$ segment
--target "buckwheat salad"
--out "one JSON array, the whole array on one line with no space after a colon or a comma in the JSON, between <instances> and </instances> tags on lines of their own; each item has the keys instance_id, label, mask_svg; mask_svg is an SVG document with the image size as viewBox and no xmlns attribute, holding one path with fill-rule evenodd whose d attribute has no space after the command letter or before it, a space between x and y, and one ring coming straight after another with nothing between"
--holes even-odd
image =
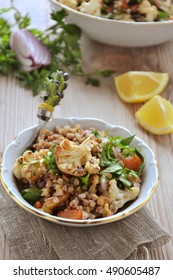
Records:
<instances>
[{"instance_id":1,"label":"buckwheat salad","mask_svg":"<svg viewBox=\"0 0 173 280\"><path fill-rule=\"evenodd\" d=\"M95 16L118 20L128 21L145 22L149 22L167 20L173 20L173 0L56 0L59 2L71 8L81 12Z\"/></svg>"},{"instance_id":2,"label":"buckwheat salad","mask_svg":"<svg viewBox=\"0 0 173 280\"><path fill-rule=\"evenodd\" d=\"M110 216L114 214L128 202L136 199L140 192L142 171L144 167L144 159L140 150L130 146L134 136L123 138L119 136L109 136L107 131L99 131L94 128L84 129L78 124L72 127L68 126L60 127L56 126L52 131L48 130L42 130L39 135L37 141L30 150L26 150L16 161L13 168L13 172L23 198L36 208L40 210L56 216L71 219L83 220L90 219L96 219Z\"/></svg>"}]
</instances>

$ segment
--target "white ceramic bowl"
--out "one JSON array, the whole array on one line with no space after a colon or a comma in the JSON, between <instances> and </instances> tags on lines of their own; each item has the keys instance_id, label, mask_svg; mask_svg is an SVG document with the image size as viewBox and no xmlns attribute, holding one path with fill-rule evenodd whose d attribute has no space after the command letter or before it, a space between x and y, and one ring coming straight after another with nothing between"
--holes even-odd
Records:
<instances>
[{"instance_id":1,"label":"white ceramic bowl","mask_svg":"<svg viewBox=\"0 0 173 280\"><path fill-rule=\"evenodd\" d=\"M12 143L8 145L4 152L2 161L1 180L4 187L10 196L22 207L28 211L36 215L46 219L60 224L76 226L85 226L102 224L111 222L119 220L128 216L137 211L146 204L151 197L158 183L158 170L156 161L154 155L152 151L144 142L144 141L135 136L132 142L132 146L142 149L142 153L145 159L145 168L143 172L143 181L141 186L141 190L140 194L137 199L128 206L114 215L105 218L101 218L93 220L74 220L66 219L51 215L37 209L31 205L24 199L22 197L15 182L12 170L15 160L21 155L22 155L32 137L33 134L37 126L33 126L19 133L15 139ZM76 124L80 124L82 128L86 129L92 127L96 128L98 130L108 130L110 135L118 136L127 137L131 135L130 131L120 126L112 125L101 120L88 118L66 118L62 119L54 119L47 124L47 129L53 129L57 125L62 126L68 125L73 126Z\"/></svg>"},{"instance_id":2,"label":"white ceramic bowl","mask_svg":"<svg viewBox=\"0 0 173 280\"><path fill-rule=\"evenodd\" d=\"M68 15L67 19L68 21L77 25L81 28L86 35L92 39L105 44L117 46L132 47L142 47L155 45L160 44L173 39L173 20L168 21L156 22L138 22L122 21L107 19L90 15L77 11L54 0L48 0L51 2L53 9L58 10L64 9L67 11Z\"/></svg>"}]
</instances>

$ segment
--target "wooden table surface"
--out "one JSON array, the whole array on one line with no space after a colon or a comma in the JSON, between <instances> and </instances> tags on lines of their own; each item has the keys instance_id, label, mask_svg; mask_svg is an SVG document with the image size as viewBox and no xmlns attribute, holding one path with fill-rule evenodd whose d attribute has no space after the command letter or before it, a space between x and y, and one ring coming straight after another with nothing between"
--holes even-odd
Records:
<instances>
[{"instance_id":1,"label":"wooden table surface","mask_svg":"<svg viewBox=\"0 0 173 280\"><path fill-rule=\"evenodd\" d=\"M155 136L140 128L134 118L135 113L142 104L126 104L119 99L116 93L113 78L103 79L100 88L85 85L83 79L75 77L70 77L69 86L63 99L60 106L55 110L54 117L94 117L99 118L111 123L121 125L128 128L133 133L144 140L152 149L155 153L158 162L160 175L160 181L158 187L147 206L150 211L168 232L173 233L173 162L172 158L173 154L173 134L162 136ZM84 67L89 70L98 68L107 69L115 69L117 75L131 70L140 70L166 72L170 72L170 80L168 85L162 96L167 97L172 90L173 84L173 40L159 46L142 48L128 48L108 46L93 41L83 36L81 42L81 47L83 54L83 59ZM37 116L36 118L37 107L40 102L40 96L33 97L31 92L25 90L19 86L13 76L0 77L0 151L1 153L9 142L22 130L37 123ZM36 27L40 27L44 29L49 23L49 2L45 0L37 1L21 0L17 0L13 2L24 12L28 12L33 19L32 24ZM152 252L150 257L155 260L164 259L164 260L173 259L173 245L171 242L165 246ZM11 259L10 247L1 227L0 230L0 259ZM8 1L4 1L4 6L8 6Z\"/></svg>"}]
</instances>

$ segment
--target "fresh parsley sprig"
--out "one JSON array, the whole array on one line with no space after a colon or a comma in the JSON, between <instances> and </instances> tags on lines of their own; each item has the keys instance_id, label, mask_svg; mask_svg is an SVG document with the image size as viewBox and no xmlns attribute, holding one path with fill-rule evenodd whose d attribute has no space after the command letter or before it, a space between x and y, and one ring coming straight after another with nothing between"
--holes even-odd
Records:
<instances>
[{"instance_id":1,"label":"fresh parsley sprig","mask_svg":"<svg viewBox=\"0 0 173 280\"><path fill-rule=\"evenodd\" d=\"M14 74L21 86L33 92L33 96L39 94L44 88L44 81L50 72L54 72L58 69L71 74L83 77L85 78L87 84L90 84L94 86L98 86L100 82L98 77L102 76L106 77L111 75L115 72L111 70L101 70L95 71L86 74L82 68L82 55L80 47L81 29L77 26L73 24L67 23L65 19L67 15L66 11L63 8L61 11L53 12L50 15L51 19L56 23L44 31L37 29L30 29L30 19L28 15L23 16L17 8L14 5L12 0L11 5L8 9L0 9L0 16L12 10L13 10L15 23L11 26L3 17L0 17L0 74L5 75L10 74ZM20 64L13 51L10 47L10 36L14 25L21 29L26 28L47 46L50 51L52 56L52 60L50 64L41 68L33 70L29 72L25 71L20 68Z\"/></svg>"}]
</instances>

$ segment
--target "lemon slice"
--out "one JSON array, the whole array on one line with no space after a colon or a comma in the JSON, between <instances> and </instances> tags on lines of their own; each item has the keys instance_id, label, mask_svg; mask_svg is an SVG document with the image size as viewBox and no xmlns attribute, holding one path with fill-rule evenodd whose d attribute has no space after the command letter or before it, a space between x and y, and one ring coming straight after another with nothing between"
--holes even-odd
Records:
<instances>
[{"instance_id":1,"label":"lemon slice","mask_svg":"<svg viewBox=\"0 0 173 280\"><path fill-rule=\"evenodd\" d=\"M156 95L147 102L136 112L135 116L140 125L144 128L150 132L154 134L160 135L164 134L171 133L173 132L173 107L171 103L169 101L162 97L158 95Z\"/></svg>"},{"instance_id":2,"label":"lemon slice","mask_svg":"<svg viewBox=\"0 0 173 280\"><path fill-rule=\"evenodd\" d=\"M148 100L152 97L156 95L161 93L164 90L168 83L169 79L169 73L161 73L142 71L130 71L119 76L115 77L115 86L118 94L121 99L126 102L131 103L136 103L143 102Z\"/></svg>"}]
</instances>

